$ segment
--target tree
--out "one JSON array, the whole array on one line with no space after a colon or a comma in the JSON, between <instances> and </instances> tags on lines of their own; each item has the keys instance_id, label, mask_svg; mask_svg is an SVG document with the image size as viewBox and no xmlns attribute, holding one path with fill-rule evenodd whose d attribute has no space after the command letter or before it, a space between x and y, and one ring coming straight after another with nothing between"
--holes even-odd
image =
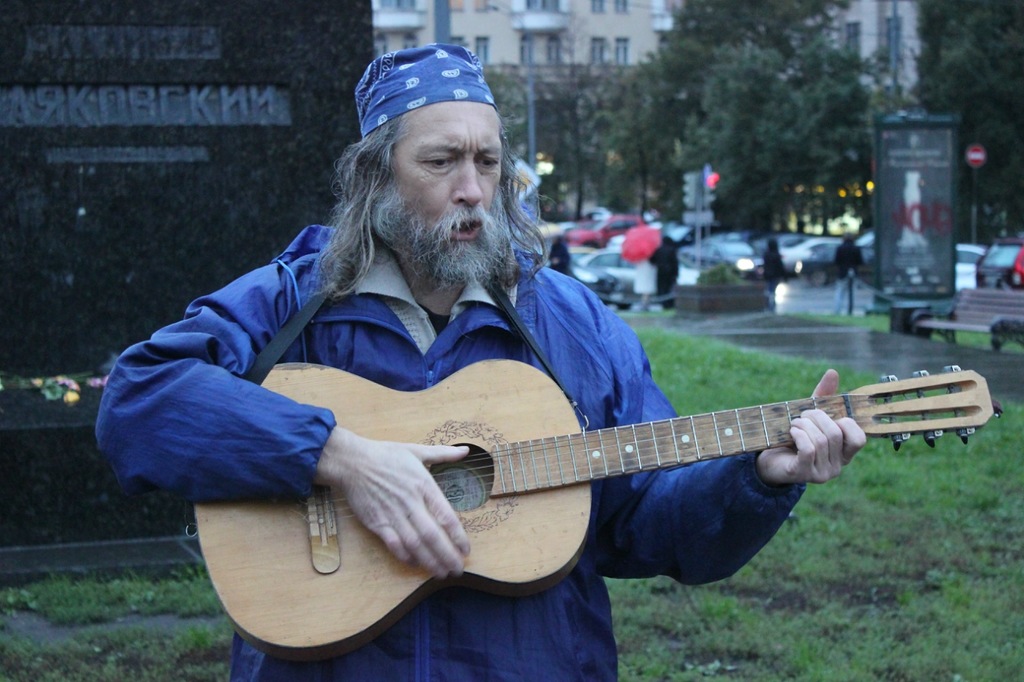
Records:
<instances>
[{"instance_id":1,"label":"tree","mask_svg":"<svg viewBox=\"0 0 1024 682\"><path fill-rule=\"evenodd\" d=\"M853 210L862 216L870 215L864 196L849 205L869 176L870 136L867 93L860 82L864 70L859 58L827 40L834 10L849 4L840 0L689 0L678 14L666 48L640 72L650 87L647 98L654 111L643 117L657 131L651 155L667 162L668 171L654 175L653 187L676 187L670 203L674 210L683 172L711 163L721 174L715 212L731 224L767 228L793 210L820 220Z\"/></svg>"},{"instance_id":2,"label":"tree","mask_svg":"<svg viewBox=\"0 0 1024 682\"><path fill-rule=\"evenodd\" d=\"M644 212L653 207L663 188L656 182L656 171L668 160L658 157L659 139L663 128L642 70L635 68L617 69L615 78L610 79L607 105L602 110L600 118L606 152L607 173L608 179L604 193L609 203ZM678 181L670 189L678 192Z\"/></svg>"},{"instance_id":3,"label":"tree","mask_svg":"<svg viewBox=\"0 0 1024 682\"><path fill-rule=\"evenodd\" d=\"M537 118L544 124L538 126L538 148L551 154L555 171L553 175L545 179L541 194L561 200L567 199L559 191L559 187L566 187L573 204L564 208L572 219L581 215L585 198L595 196L602 197L606 165L602 133L603 123L600 113L606 106L611 69L605 67L574 63L568 63L545 69L537 87Z\"/></svg>"},{"instance_id":4,"label":"tree","mask_svg":"<svg viewBox=\"0 0 1024 682\"><path fill-rule=\"evenodd\" d=\"M961 0L919 0L919 31L922 47L918 65L920 102L930 112L954 114L960 118L959 139L964 145L975 142L983 144L988 151L987 163L978 173L978 199L981 207L979 231L985 238L1020 231L1024 215L1024 70L1024 4L1009 1L965 2ZM967 225L966 213L970 208L971 173L959 173L958 224Z\"/></svg>"}]
</instances>

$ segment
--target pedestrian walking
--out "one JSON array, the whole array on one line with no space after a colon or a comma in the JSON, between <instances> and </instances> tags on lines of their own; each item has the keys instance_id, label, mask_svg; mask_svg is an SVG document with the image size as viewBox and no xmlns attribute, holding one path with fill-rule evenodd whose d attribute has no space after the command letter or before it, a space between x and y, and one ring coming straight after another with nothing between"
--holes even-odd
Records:
<instances>
[{"instance_id":1,"label":"pedestrian walking","mask_svg":"<svg viewBox=\"0 0 1024 682\"><path fill-rule=\"evenodd\" d=\"M857 270L863 263L863 256L860 248L855 242L852 235L847 234L835 252L834 262L837 270L834 311L837 316L842 313L844 303L846 304L847 314L852 316L854 305L854 295Z\"/></svg>"},{"instance_id":2,"label":"pedestrian walking","mask_svg":"<svg viewBox=\"0 0 1024 682\"><path fill-rule=\"evenodd\" d=\"M763 257L764 263L764 270L765 290L767 302L767 308L771 313L776 311L776 290L779 283L785 279L785 269L779 249L778 242L775 238L769 238L766 247L766 251Z\"/></svg>"}]
</instances>

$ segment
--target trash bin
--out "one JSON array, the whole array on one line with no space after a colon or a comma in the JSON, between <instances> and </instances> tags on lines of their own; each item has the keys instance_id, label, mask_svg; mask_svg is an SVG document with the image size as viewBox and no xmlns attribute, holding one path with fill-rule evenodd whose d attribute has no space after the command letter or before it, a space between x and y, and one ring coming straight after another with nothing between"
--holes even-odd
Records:
<instances>
[{"instance_id":1,"label":"trash bin","mask_svg":"<svg viewBox=\"0 0 1024 682\"><path fill-rule=\"evenodd\" d=\"M892 301L889 306L890 324L890 332L894 333L909 334L913 333L913 328L911 323L915 312L929 309L929 303L922 301Z\"/></svg>"}]
</instances>

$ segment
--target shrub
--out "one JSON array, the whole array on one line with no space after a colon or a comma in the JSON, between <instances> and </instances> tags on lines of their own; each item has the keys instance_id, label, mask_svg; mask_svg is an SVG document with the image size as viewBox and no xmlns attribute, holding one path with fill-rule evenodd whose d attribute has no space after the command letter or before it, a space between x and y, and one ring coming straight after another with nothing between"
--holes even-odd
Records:
<instances>
[{"instance_id":1,"label":"shrub","mask_svg":"<svg viewBox=\"0 0 1024 682\"><path fill-rule=\"evenodd\" d=\"M720 263L709 268L700 273L697 279L697 285L715 285L738 284L743 283L743 279L736 268L728 264Z\"/></svg>"}]
</instances>

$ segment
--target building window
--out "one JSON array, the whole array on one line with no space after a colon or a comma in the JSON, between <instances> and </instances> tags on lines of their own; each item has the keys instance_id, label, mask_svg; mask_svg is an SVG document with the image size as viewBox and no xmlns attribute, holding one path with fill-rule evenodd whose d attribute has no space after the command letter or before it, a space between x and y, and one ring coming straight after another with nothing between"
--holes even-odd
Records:
<instances>
[{"instance_id":1,"label":"building window","mask_svg":"<svg viewBox=\"0 0 1024 682\"><path fill-rule=\"evenodd\" d=\"M450 11L455 12L463 12L465 9L465 5L464 0L449 0L449 7Z\"/></svg>"},{"instance_id":2,"label":"building window","mask_svg":"<svg viewBox=\"0 0 1024 682\"><path fill-rule=\"evenodd\" d=\"M468 48L468 45L465 38L461 36L450 36L450 44Z\"/></svg>"},{"instance_id":3,"label":"building window","mask_svg":"<svg viewBox=\"0 0 1024 682\"><path fill-rule=\"evenodd\" d=\"M409 10L415 10L415 0L381 0L381 8L384 9Z\"/></svg>"},{"instance_id":4,"label":"building window","mask_svg":"<svg viewBox=\"0 0 1024 682\"><path fill-rule=\"evenodd\" d=\"M601 14L605 13L605 0L591 0L591 12L595 14Z\"/></svg>"},{"instance_id":5,"label":"building window","mask_svg":"<svg viewBox=\"0 0 1024 682\"><path fill-rule=\"evenodd\" d=\"M419 43L416 34L412 33L406 33L403 37L403 49L406 49L418 47Z\"/></svg>"},{"instance_id":6,"label":"building window","mask_svg":"<svg viewBox=\"0 0 1024 682\"><path fill-rule=\"evenodd\" d=\"M602 38L591 38L591 64L603 64L607 63L607 53L608 49L606 39Z\"/></svg>"},{"instance_id":7,"label":"building window","mask_svg":"<svg viewBox=\"0 0 1024 682\"><path fill-rule=\"evenodd\" d=\"M886 33L887 45L890 49L900 44L901 36L901 26L902 22L901 17L890 17L892 16L886 18Z\"/></svg>"},{"instance_id":8,"label":"building window","mask_svg":"<svg viewBox=\"0 0 1024 682\"><path fill-rule=\"evenodd\" d=\"M861 48L861 22L848 22L845 27L845 47L859 55Z\"/></svg>"},{"instance_id":9,"label":"building window","mask_svg":"<svg viewBox=\"0 0 1024 682\"><path fill-rule=\"evenodd\" d=\"M546 49L546 60L548 64L558 64L562 63L561 46L561 42L558 36L551 36L547 38Z\"/></svg>"},{"instance_id":10,"label":"building window","mask_svg":"<svg viewBox=\"0 0 1024 682\"><path fill-rule=\"evenodd\" d=\"M628 0L614 0L614 9L615 13L622 14L628 14Z\"/></svg>"},{"instance_id":11,"label":"building window","mask_svg":"<svg viewBox=\"0 0 1024 682\"><path fill-rule=\"evenodd\" d=\"M489 37L477 37L475 40L475 52L482 65L488 65L490 62L490 41Z\"/></svg>"},{"instance_id":12,"label":"building window","mask_svg":"<svg viewBox=\"0 0 1024 682\"><path fill-rule=\"evenodd\" d=\"M526 0L526 9L529 11L546 11L555 12L559 11L559 0Z\"/></svg>"},{"instance_id":13,"label":"building window","mask_svg":"<svg viewBox=\"0 0 1024 682\"><path fill-rule=\"evenodd\" d=\"M375 56L379 57L387 53L387 39L385 34L381 33L377 33L374 37L374 48Z\"/></svg>"},{"instance_id":14,"label":"building window","mask_svg":"<svg viewBox=\"0 0 1024 682\"><path fill-rule=\"evenodd\" d=\"M528 65L532 63L536 63L533 51L533 44L532 35L528 33L524 33L521 37L520 46L520 65Z\"/></svg>"},{"instance_id":15,"label":"building window","mask_svg":"<svg viewBox=\"0 0 1024 682\"><path fill-rule=\"evenodd\" d=\"M615 38L615 63L619 65L629 65L629 38Z\"/></svg>"}]
</instances>

